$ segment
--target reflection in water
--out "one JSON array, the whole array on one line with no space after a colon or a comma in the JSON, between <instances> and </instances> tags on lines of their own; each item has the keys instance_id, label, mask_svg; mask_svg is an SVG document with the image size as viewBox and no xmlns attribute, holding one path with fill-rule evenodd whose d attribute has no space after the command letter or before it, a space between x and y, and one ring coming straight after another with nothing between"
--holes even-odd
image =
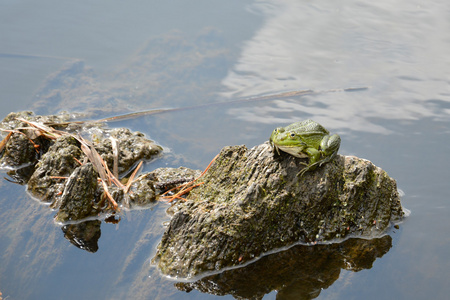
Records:
<instances>
[{"instance_id":1,"label":"reflection in water","mask_svg":"<svg viewBox=\"0 0 450 300\"><path fill-rule=\"evenodd\" d=\"M61 228L64 234L64 237L77 247L86 251L94 253L98 250L98 241L101 235L101 229L100 231L101 221L99 220L91 220L73 224L63 225ZM28 180L35 169L35 163L21 168L10 170L6 173L12 180L5 178L8 181L23 185L27 184ZM118 222L118 220L114 221L114 222ZM114 219L114 216L111 217Z\"/></svg>"},{"instance_id":2,"label":"reflection in water","mask_svg":"<svg viewBox=\"0 0 450 300\"><path fill-rule=\"evenodd\" d=\"M448 119L450 113L449 109L439 109L450 102L448 91L448 40L436 33L438 28L450 28L449 18L443 18L442 10L448 13L448 6L438 2L425 8L420 0L400 0L393 4L385 1L368 3L331 1L320 3L312 1L270 0L255 2L251 7L267 17L265 24L252 39L245 44L239 61L223 80L223 84L229 91L227 95L231 97L272 93L291 90L306 89L320 90L353 86L371 86L370 92L351 95L326 95L305 101L280 101L263 107L229 110L229 114L239 119L265 124L290 123L309 117L332 128L340 128L385 134L392 132L380 118L391 120L416 120L422 117L431 117L437 119ZM436 105L436 98L440 104Z\"/></svg>"},{"instance_id":3,"label":"reflection in water","mask_svg":"<svg viewBox=\"0 0 450 300\"><path fill-rule=\"evenodd\" d=\"M215 92L228 88L231 96L256 95L306 89L320 90L354 86L372 86L369 91L304 97L299 101L282 100L246 108L238 107L228 110L229 116L211 115L204 111L198 113L194 122L188 118L186 123L180 116L172 125L170 118L148 122L145 133L166 136L176 153L202 155L204 149L215 153L219 145L259 141L269 138L261 123L280 126L308 116L336 132L338 128L377 133L396 131L396 137L391 139L357 134L352 141L347 139L347 148L357 147L363 141L368 145L366 155L371 159L380 152L394 174L402 174L400 185L411 194L430 185L425 203L417 194L408 201L420 208L409 234L393 257L396 261L392 268L410 274L396 287L375 283L373 289L387 288L387 293L419 298L429 291L447 295L448 288L433 289L444 282L449 272L445 267L446 243L442 222L435 228L427 228L431 220L445 219L445 185L440 185L448 174L443 155L434 160L415 158L430 157L430 152L444 153L448 124L437 124L431 121L435 118L447 121L450 113L449 76L448 1L425 2L416 0L390 2L330 1L257 0L250 4L264 14L265 24L242 48L241 57L232 70L227 70L234 60L228 49L235 46L231 43L207 45L200 40L188 41L180 34L152 40L120 69L108 78L95 75L93 70L77 61L45 82L32 106L42 114L66 109L70 111L97 112L101 116L156 107L180 107L204 103L216 99ZM51 223L51 213L17 191L2 185L1 235L0 250L2 292L23 292L17 298L36 299L36 286L51 292L63 293L68 291L49 277L66 277L71 257L77 258L86 251L68 251L66 247L73 248L61 236L61 231ZM208 277L219 286L215 289L204 279L196 283L176 285L183 289L195 288L217 294L246 295L260 297L271 290L279 288L278 298L312 298L335 281L342 268L370 268L374 259L388 251L391 241L383 246L370 246L373 241L361 241L368 244L366 255L351 261L357 252L346 255L343 251L347 242L337 245L292 248L293 254L274 254L244 268ZM85 297L88 290L100 290L104 298L129 298L144 294L146 299L169 298L173 290L164 288L156 275L149 278L147 258L154 247L153 243L162 233L161 220L167 216L159 209L158 215L138 214L134 211L132 222L121 224L122 231L110 235L107 255L86 255L100 259L84 264L84 259L77 262L87 270L104 270L100 277L117 279L119 284L98 284L99 275L87 277L75 297ZM386 120L418 120L428 118L418 126L391 128ZM390 268L370 272L369 280L381 274L389 281L396 277L389 274ZM74 34L67 37L74 43L93 52L89 45ZM103 259L108 257L116 269L105 271ZM69 282L80 282L81 276L75 273ZM104 227L102 240L108 240L108 230ZM416 237L418 231L424 233L425 241ZM314 253L326 248L327 256ZM417 250L405 249L412 244L417 246ZM429 263L429 253L433 253L434 262ZM239 26L243 28L249 25L238 20ZM18 42L18 46L29 49L28 45ZM350 298L359 297L350 290ZM20 37L27 41L25 30ZM121 36L111 30L110 36ZM20 88L27 83L21 78ZM209 15L208 11L201 9L203 15ZM237 118L245 122L232 122Z\"/></svg>"},{"instance_id":4,"label":"reflection in water","mask_svg":"<svg viewBox=\"0 0 450 300\"><path fill-rule=\"evenodd\" d=\"M206 29L199 33L194 42L188 41L179 31L174 31L156 38L152 38L136 53L125 62L117 67L115 72L107 76L97 76L92 68L88 66L81 60L70 61L61 70L50 76L46 80L33 100L33 110L39 114L49 114L57 112L63 109L72 112L92 113L97 117L113 115L126 111L137 111L149 108L149 103L154 107L179 107L192 105L199 101L203 103L204 99L214 99L216 92L220 87L220 80L225 72L230 59L229 50L223 47L220 34L211 29Z\"/></svg>"},{"instance_id":5,"label":"reflection in water","mask_svg":"<svg viewBox=\"0 0 450 300\"><path fill-rule=\"evenodd\" d=\"M9 170L6 174L12 179L4 178L8 181L16 183L21 185L25 185L27 183L31 176L35 168L35 164L30 164L30 165L23 167L15 169Z\"/></svg>"},{"instance_id":6,"label":"reflection in water","mask_svg":"<svg viewBox=\"0 0 450 300\"><path fill-rule=\"evenodd\" d=\"M360 239L350 239L340 243L313 246L297 245L285 251L266 256L248 266L223 272L219 274L206 277L192 283L176 283L175 285L178 289L188 292L196 289L202 292L221 296L229 294L238 299L261 299L265 295L277 289L277 299L312 299L318 297L322 289L326 289L338 279L341 269L357 272L364 269L370 269L376 259L387 253L392 246L392 238L387 235L380 238L370 240Z\"/></svg>"},{"instance_id":7,"label":"reflection in water","mask_svg":"<svg viewBox=\"0 0 450 300\"><path fill-rule=\"evenodd\" d=\"M100 225L101 227L101 221L97 220L92 220L74 224L65 225L61 228L64 233L64 237L77 247L92 253L95 253L98 249L98 241L101 235Z\"/></svg>"}]
</instances>

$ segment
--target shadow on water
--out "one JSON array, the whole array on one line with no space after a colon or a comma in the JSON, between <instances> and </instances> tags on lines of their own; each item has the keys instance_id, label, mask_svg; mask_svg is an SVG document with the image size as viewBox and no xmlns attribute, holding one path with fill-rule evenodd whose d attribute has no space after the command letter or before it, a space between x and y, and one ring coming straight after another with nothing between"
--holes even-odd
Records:
<instances>
[{"instance_id":1,"label":"shadow on water","mask_svg":"<svg viewBox=\"0 0 450 300\"><path fill-rule=\"evenodd\" d=\"M310 246L304 245L297 245L285 251L266 256L248 266L237 269L229 270L219 274L206 277L192 283L175 283L176 288L189 293L194 289L207 293L222 296L230 294L237 299L262 299L264 295L274 290L278 291L277 299L313 299L319 296L320 292L333 284L339 277L341 269L357 272L366 269L371 269L375 259L380 258L388 252L392 246L392 238L388 235L371 240L359 239L350 239L340 243Z\"/></svg>"}]
</instances>

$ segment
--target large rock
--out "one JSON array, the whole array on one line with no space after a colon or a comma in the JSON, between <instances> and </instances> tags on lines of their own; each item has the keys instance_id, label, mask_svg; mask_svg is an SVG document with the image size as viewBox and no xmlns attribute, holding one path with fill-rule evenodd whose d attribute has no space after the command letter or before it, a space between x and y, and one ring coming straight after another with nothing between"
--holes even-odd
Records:
<instances>
[{"instance_id":1,"label":"large rock","mask_svg":"<svg viewBox=\"0 0 450 300\"><path fill-rule=\"evenodd\" d=\"M384 171L366 160L351 156L338 156L332 161L312 172L308 172L302 177L297 176L305 161L287 154L275 158L271 147L266 143L248 150L245 146L225 147L202 179L205 183L191 192L188 201L181 204L163 236L154 259L164 274L176 277L190 278L208 271L215 271L244 264L266 253L297 243L315 244L342 240L349 237L379 237L394 223L402 219L403 213L395 181Z\"/></svg>"}]
</instances>

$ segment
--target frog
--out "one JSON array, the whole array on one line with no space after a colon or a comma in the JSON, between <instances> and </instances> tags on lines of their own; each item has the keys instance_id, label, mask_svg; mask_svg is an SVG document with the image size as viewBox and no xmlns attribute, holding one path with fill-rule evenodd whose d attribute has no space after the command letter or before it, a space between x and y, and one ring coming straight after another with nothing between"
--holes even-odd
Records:
<instances>
[{"instance_id":1,"label":"frog","mask_svg":"<svg viewBox=\"0 0 450 300\"><path fill-rule=\"evenodd\" d=\"M274 129L270 137L269 142L273 149L274 153L280 155L280 151L282 151L299 158L309 158L309 163L301 163L306 166L296 175L302 177L307 171L312 171L326 163L330 162L337 154L340 146L341 140L340 136L337 134L330 135L328 130L318 123L310 119L300 122L296 122L285 127L279 127Z\"/></svg>"}]
</instances>

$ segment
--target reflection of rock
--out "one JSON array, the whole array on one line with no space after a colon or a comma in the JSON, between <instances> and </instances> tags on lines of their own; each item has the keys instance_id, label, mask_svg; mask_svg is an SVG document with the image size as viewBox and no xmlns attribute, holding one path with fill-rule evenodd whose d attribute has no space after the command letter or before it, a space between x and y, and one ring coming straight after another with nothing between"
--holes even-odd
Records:
<instances>
[{"instance_id":1,"label":"reflection of rock","mask_svg":"<svg viewBox=\"0 0 450 300\"><path fill-rule=\"evenodd\" d=\"M94 253L98 250L98 241L101 235L100 225L101 227L101 221L97 220L93 220L87 221L81 223L65 225L61 228L64 233L64 237L69 240L72 244L81 249Z\"/></svg>"},{"instance_id":2,"label":"reflection of rock","mask_svg":"<svg viewBox=\"0 0 450 300\"><path fill-rule=\"evenodd\" d=\"M32 164L21 168L11 170L7 172L8 176L12 178L15 183L22 185L26 184L29 180L34 171L35 165Z\"/></svg>"},{"instance_id":3,"label":"reflection of rock","mask_svg":"<svg viewBox=\"0 0 450 300\"><path fill-rule=\"evenodd\" d=\"M229 267L238 266L270 251L300 242L313 243L340 239L350 236L376 237L384 233L392 223L400 220L403 214L395 182L382 170L366 160L338 155L334 160L315 171L306 173L303 177L295 176L302 167L303 160L287 154L275 159L269 144L265 143L249 150L244 146L225 147L202 179L205 183L191 192L188 201L181 205L179 210L172 219L163 237L154 260L165 274L173 276L190 277L209 271L215 271Z\"/></svg>"},{"instance_id":4,"label":"reflection of rock","mask_svg":"<svg viewBox=\"0 0 450 300\"><path fill-rule=\"evenodd\" d=\"M248 266L226 271L222 273L205 277L193 283L176 283L177 288L188 292L193 289L216 295L225 295L230 294L237 299L261 299L266 294L274 290L278 291L277 299L312 299L317 297L322 289L326 289L338 279L341 269L357 271L371 268L374 261L388 252L391 247L392 238L387 235L381 238L369 240L361 239L350 239L340 243L313 246L297 245L287 250L266 256Z\"/></svg>"}]
</instances>

